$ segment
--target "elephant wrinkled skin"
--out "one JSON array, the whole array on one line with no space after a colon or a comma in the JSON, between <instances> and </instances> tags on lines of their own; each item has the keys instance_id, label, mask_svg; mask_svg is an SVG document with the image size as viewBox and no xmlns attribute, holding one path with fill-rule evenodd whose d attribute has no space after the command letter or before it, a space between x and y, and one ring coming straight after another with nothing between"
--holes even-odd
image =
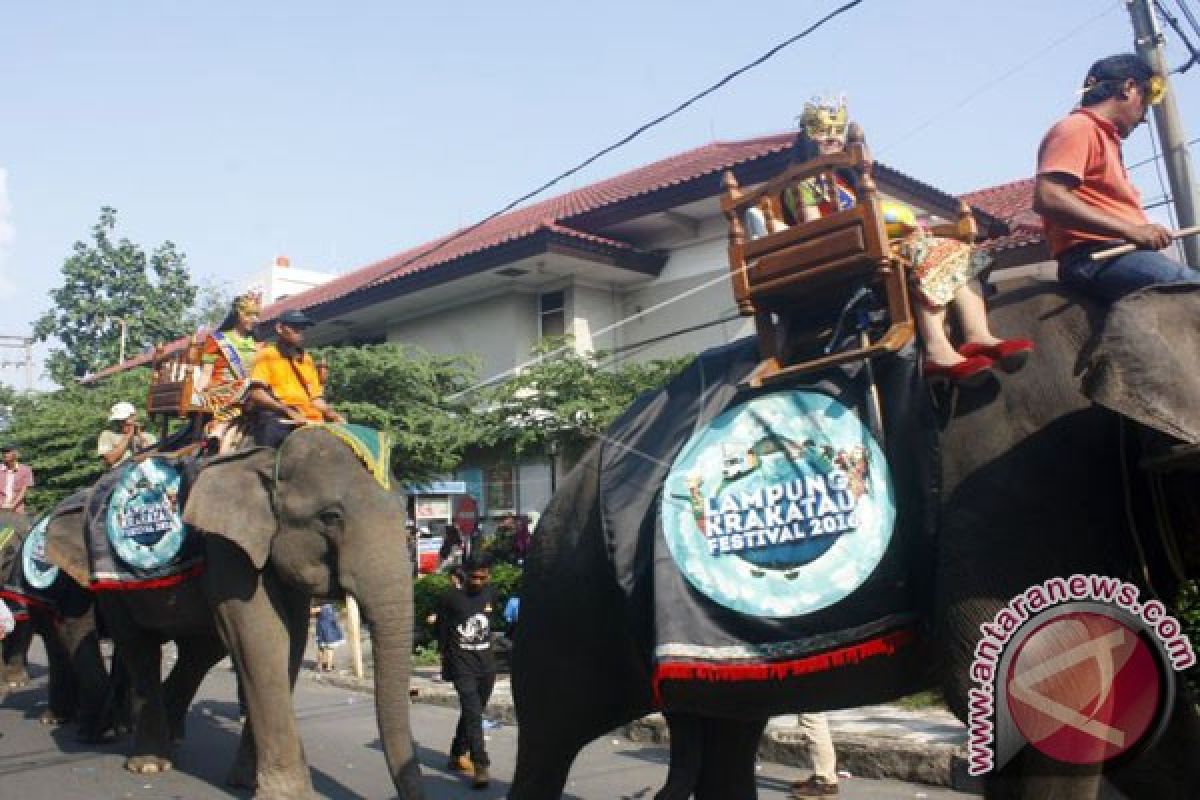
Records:
<instances>
[{"instance_id":1,"label":"elephant wrinkled skin","mask_svg":"<svg viewBox=\"0 0 1200 800\"><path fill-rule=\"evenodd\" d=\"M826 673L805 678L810 690L756 705L716 704L697 686L687 708L667 709L668 717L689 718L683 733L705 751L690 768L672 763L671 783L660 797L740 799L755 797L752 748L737 746L768 715L880 702L880 686L916 688L939 681L955 714L965 719L970 666L981 625L1022 590L1051 577L1093 573L1134 579L1123 497L1120 418L1090 401L1079 388L1084 348L1106 311L1082 298L1039 286L1022 286L992 300L992 322L999 335L1031 335L1038 347L1029 364L1017 374L1001 377L997 392L963 393L943 435L942 494L933 618L915 659L894 659L870 680L855 682ZM637 607L618 587L608 555L598 507L599 448L595 446L566 478L542 517L525 569L520 633L515 642L513 687L520 726L517 770L509 797L513 800L549 800L560 796L576 752L591 739L653 710L648 603ZM1195 797L1200 783L1200 721L1190 701L1180 698L1168 729L1155 746L1132 763L1076 768L1047 760L1030 747L986 783L989 796L1038 798ZM1181 477L1186 497L1195 498L1197 473ZM1188 543L1190 563L1196 566L1197 541ZM883 669L910 673L890 677ZM1188 302L1200 304L1195 289Z\"/></svg>"},{"instance_id":2,"label":"elephant wrinkled skin","mask_svg":"<svg viewBox=\"0 0 1200 800\"><path fill-rule=\"evenodd\" d=\"M381 488L345 444L323 430L295 432L277 450L260 447L226 456L205 467L190 491L184 512L185 522L205 534L206 564L204 575L171 588L99 593L102 611L130 673L134 696L134 748L127 766L139 772L169 768L171 737L180 737L187 708L206 671L229 650L237 669L249 712L229 782L256 788L256 797L277 800L313 797L313 789L296 723L291 696L306 645L311 598L352 594L358 601L374 644L377 716L385 757L400 798L424 798L410 730L408 693L412 628L411 573L402 539L403 511L396 497ZM54 518L47 536L51 559L64 568L86 568L81 519ZM160 643L175 639L180 658L164 686L159 679Z\"/></svg>"}]
</instances>

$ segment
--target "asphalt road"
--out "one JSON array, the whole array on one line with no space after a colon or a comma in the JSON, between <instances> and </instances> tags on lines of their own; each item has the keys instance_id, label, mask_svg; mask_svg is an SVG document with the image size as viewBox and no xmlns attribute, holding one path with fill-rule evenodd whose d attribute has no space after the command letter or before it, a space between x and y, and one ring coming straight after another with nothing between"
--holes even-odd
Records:
<instances>
[{"instance_id":1,"label":"asphalt road","mask_svg":"<svg viewBox=\"0 0 1200 800\"><path fill-rule=\"evenodd\" d=\"M222 779L232 760L239 732L233 675L226 665L215 668L202 686L189 718L187 738L177 753L174 771L147 779L127 773L123 767L124 742L87 748L73 742L73 727L47 728L37 722L45 697L45 671L35 662L35 680L29 688L11 692L0 706L0 800L124 800L128 798L204 800L248 796L227 790ZM372 697L318 683L306 671L297 686L296 705L317 795L328 798L394 798L376 731ZM564 797L579 800L651 799L666 773L666 749L657 746L635 744L611 735L591 744L576 762ZM458 713L454 710L419 704L414 706L414 724L429 800L456 798L505 798L515 759L516 730L508 725L488 732L493 779L490 789L473 792L463 780L445 771L447 749ZM968 796L914 784L849 778L842 781L842 798L963 798ZM761 765L758 795L765 800L785 799L787 784L804 773L775 764Z\"/></svg>"}]
</instances>

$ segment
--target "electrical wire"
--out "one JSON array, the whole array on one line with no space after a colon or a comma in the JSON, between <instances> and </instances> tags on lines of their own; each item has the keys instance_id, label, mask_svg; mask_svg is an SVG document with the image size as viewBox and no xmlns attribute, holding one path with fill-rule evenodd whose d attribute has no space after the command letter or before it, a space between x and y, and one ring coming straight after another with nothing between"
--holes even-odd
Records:
<instances>
[{"instance_id":1,"label":"electrical wire","mask_svg":"<svg viewBox=\"0 0 1200 800\"><path fill-rule=\"evenodd\" d=\"M878 150L881 155L890 151L926 129L949 114L962 108L979 96L1023 69L1046 53L1056 48L1120 7L1121 3L1117 2L1107 8L1043 47L1000 75L987 81L952 105L937 113L932 117L914 127Z\"/></svg>"},{"instance_id":2,"label":"electrical wire","mask_svg":"<svg viewBox=\"0 0 1200 800\"><path fill-rule=\"evenodd\" d=\"M1153 0L1154 6L1180 38L1190 54L1190 58L1182 65L1171 70L1171 74L1184 73L1200 60L1200 52L1195 48L1180 24L1177 18L1168 11L1159 0Z\"/></svg>"},{"instance_id":3,"label":"electrical wire","mask_svg":"<svg viewBox=\"0 0 1200 800\"><path fill-rule=\"evenodd\" d=\"M1193 31L1198 36L1200 36L1200 25L1195 14L1183 0L1176 0L1176 3L1187 20Z\"/></svg>"},{"instance_id":4,"label":"electrical wire","mask_svg":"<svg viewBox=\"0 0 1200 800\"><path fill-rule=\"evenodd\" d=\"M1134 163L1126 167L1127 171L1131 170L1150 164L1163 158L1162 154L1155 152L1155 155ZM1197 143L1200 143L1200 137L1198 137L1188 141L1183 147L1188 147Z\"/></svg>"},{"instance_id":5,"label":"electrical wire","mask_svg":"<svg viewBox=\"0 0 1200 800\"><path fill-rule=\"evenodd\" d=\"M510 202L503 207L480 220L436 242L428 248L408 258L390 270L388 274L393 274L435 253L443 248L581 171L606 155L633 141L647 131L685 110L700 100L715 92L750 70L760 66L786 48L807 37L834 19L861 4L864 0L851 0L827 14L802 31L780 42L753 60L727 74L716 82L685 100L672 109L641 125L614 143L603 148L579 163Z\"/></svg>"},{"instance_id":6,"label":"electrical wire","mask_svg":"<svg viewBox=\"0 0 1200 800\"><path fill-rule=\"evenodd\" d=\"M1157 141L1158 136L1154 118L1150 117L1148 130L1150 135L1156 175L1164 197L1169 197L1170 193L1167 188L1166 181L1162 171L1162 157L1159 152ZM1176 219L1173 205L1168 206L1168 213L1172 228L1174 229L1179 227Z\"/></svg>"}]
</instances>

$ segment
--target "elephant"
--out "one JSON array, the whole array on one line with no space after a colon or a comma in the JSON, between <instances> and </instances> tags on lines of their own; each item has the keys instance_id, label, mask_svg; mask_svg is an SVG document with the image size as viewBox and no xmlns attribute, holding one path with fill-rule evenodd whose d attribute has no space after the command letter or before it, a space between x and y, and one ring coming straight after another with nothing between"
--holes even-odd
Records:
<instances>
[{"instance_id":1,"label":"elephant","mask_svg":"<svg viewBox=\"0 0 1200 800\"><path fill-rule=\"evenodd\" d=\"M652 686L653 609L645 592L626 593L617 582L601 513L600 467L603 442L595 444L565 478L540 520L523 578L521 627L513 656L513 691L519 724L517 765L509 796L513 800L549 800L560 796L574 757L588 741L657 709L665 712L674 737L670 778L659 798L756 798L752 746L768 716L860 706L940 686L953 712L967 719L971 666L981 629L1014 595L1051 577L1079 574L1115 575L1170 598L1177 584L1159 577L1153 586L1136 567L1124 501L1140 478L1136 466L1126 469L1121 456L1139 443L1113 407L1150 421L1178 382L1195 382L1194 358L1200 335L1200 293L1193 287L1153 292L1139 299L1140 313L1161 323L1147 339L1160 352L1158 396L1127 403L1128 387L1108 392L1103 406L1086 396L1079 377L1088 363L1113 363L1097 334L1115 311L1066 289L1031 282L1006 291L991 300L991 322L1000 335L1032 336L1038 350L1021 372L1000 376L991 390L961 391L953 408L941 405L941 475L929 591L916 644L892 658L862 661L852 679L827 671L792 679L794 691L735 694L698 681L675 693L673 704L661 709ZM984 778L989 797L1090 798L1122 791L1126 797L1192 797L1200 783L1200 718L1181 684L1167 730L1137 759L1087 766L1058 763L1026 745L1016 758ZM1170 497L1189 515L1181 547L1187 576L1200 575L1195 472L1176 472L1164 478ZM1130 377L1130 370L1111 367L1101 382ZM678 387L672 384L640 406L649 409ZM1181 355L1181 367L1168 368L1167 350ZM1092 385L1090 394L1105 395L1104 387Z\"/></svg>"},{"instance_id":2,"label":"elephant","mask_svg":"<svg viewBox=\"0 0 1200 800\"><path fill-rule=\"evenodd\" d=\"M43 724L54 725L78 721L77 740L86 743L100 743L111 729L121 734L127 727L127 718L121 712L125 695L119 682L113 683L100 649L101 633L98 628L93 598L67 575L61 573L42 602L30 601L25 602L27 617L3 643L4 678L10 686L19 687L28 683L26 656L35 634L42 637L48 661L48 706L39 718ZM15 535L0 550L0 583L19 584L11 578L21 566L21 551L32 522L21 515L0 518L0 529L12 526Z\"/></svg>"},{"instance_id":3,"label":"elephant","mask_svg":"<svg viewBox=\"0 0 1200 800\"><path fill-rule=\"evenodd\" d=\"M357 598L374 644L377 716L384 753L399 797L409 800L424 797L410 728L408 692L412 633L412 575L403 543L403 510L395 494L383 490L346 443L320 427L294 431L278 448L254 447L215 458L201 468L184 501L184 522L204 536L205 564L203 574L169 587L97 592L99 605L130 676L133 696L134 737L127 768L144 774L169 769L171 740L181 738L186 711L205 673L229 652L246 698L247 717L229 783L255 789L257 798L312 798L312 784L299 736L291 697L305 648L312 597L335 598L347 593ZM81 511L53 516L47 535L49 558L71 574L81 575L88 570ZM176 641L180 658L165 682L160 680L160 645L169 639Z\"/></svg>"}]
</instances>

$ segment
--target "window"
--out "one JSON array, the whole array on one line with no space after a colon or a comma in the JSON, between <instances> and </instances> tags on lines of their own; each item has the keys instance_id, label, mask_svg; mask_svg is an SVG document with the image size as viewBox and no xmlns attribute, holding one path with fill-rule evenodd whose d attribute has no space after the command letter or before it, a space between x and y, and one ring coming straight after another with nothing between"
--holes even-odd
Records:
<instances>
[{"instance_id":1,"label":"window","mask_svg":"<svg viewBox=\"0 0 1200 800\"><path fill-rule=\"evenodd\" d=\"M539 294L539 334L541 338L565 335L565 292L560 290Z\"/></svg>"}]
</instances>

